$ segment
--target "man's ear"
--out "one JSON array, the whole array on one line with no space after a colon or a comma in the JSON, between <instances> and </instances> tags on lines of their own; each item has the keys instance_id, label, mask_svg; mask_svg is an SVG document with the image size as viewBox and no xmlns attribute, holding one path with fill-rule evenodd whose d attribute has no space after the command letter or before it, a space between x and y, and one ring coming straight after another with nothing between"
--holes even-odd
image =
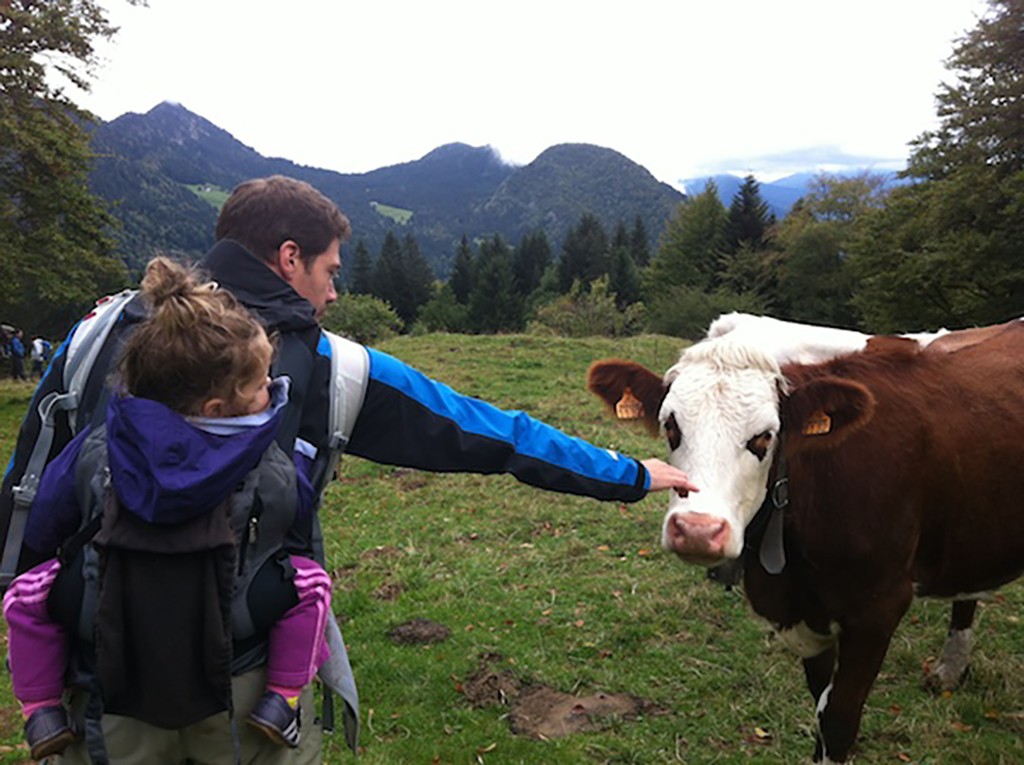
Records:
<instances>
[{"instance_id":1,"label":"man's ear","mask_svg":"<svg viewBox=\"0 0 1024 765\"><path fill-rule=\"evenodd\" d=\"M281 278L290 283L293 279L297 269L302 268L301 250L298 244L292 240L286 240L277 248L273 265L274 269Z\"/></svg>"}]
</instances>

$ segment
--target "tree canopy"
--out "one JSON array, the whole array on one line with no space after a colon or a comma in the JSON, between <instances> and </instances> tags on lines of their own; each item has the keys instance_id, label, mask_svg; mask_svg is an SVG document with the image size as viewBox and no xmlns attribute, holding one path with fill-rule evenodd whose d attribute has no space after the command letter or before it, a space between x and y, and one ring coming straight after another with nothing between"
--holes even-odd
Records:
<instances>
[{"instance_id":1,"label":"tree canopy","mask_svg":"<svg viewBox=\"0 0 1024 765\"><path fill-rule=\"evenodd\" d=\"M27 0L0 1L0 235L5 251L0 268L0 317L34 334L61 335L97 296L123 286L127 277L123 264L114 257L110 229L112 219L87 187L91 155L86 124L91 116L76 107L54 79L88 91L96 57L92 41L114 34L99 3L89 0L54 0L44 3Z\"/></svg>"},{"instance_id":2,"label":"tree canopy","mask_svg":"<svg viewBox=\"0 0 1024 765\"><path fill-rule=\"evenodd\" d=\"M916 181L893 192L884 207L866 217L851 263L859 285L853 299L866 327L887 332L933 326L966 326L1001 322L1024 311L1024 70L1024 3L1020 0L990 0L987 14L957 44L946 66L956 75L955 83L942 85L937 97L939 126L916 139L907 175Z\"/></svg>"}]
</instances>

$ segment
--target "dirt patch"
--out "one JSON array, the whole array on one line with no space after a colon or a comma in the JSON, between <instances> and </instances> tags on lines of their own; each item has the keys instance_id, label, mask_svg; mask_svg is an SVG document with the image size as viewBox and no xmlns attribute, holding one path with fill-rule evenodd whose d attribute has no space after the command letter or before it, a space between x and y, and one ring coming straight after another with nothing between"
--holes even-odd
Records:
<instances>
[{"instance_id":1,"label":"dirt patch","mask_svg":"<svg viewBox=\"0 0 1024 765\"><path fill-rule=\"evenodd\" d=\"M438 643L447 639L451 633L450 628L428 619L418 618L396 626L387 633L389 638L394 642L401 645Z\"/></svg>"},{"instance_id":2,"label":"dirt patch","mask_svg":"<svg viewBox=\"0 0 1024 765\"><path fill-rule=\"evenodd\" d=\"M626 694L611 694L601 692L587 696L574 696L541 684L524 685L513 672L495 668L505 660L500 654L487 654L481 657L480 667L461 684L460 689L468 702L476 708L499 705L510 706L509 719L512 733L544 740L584 732L602 730L619 721L634 721L642 716L668 714L666 710L646 700Z\"/></svg>"},{"instance_id":3,"label":"dirt patch","mask_svg":"<svg viewBox=\"0 0 1024 765\"><path fill-rule=\"evenodd\" d=\"M521 693L521 683L513 672L506 670L495 670L494 665L502 663L504 659L500 654L486 654L481 659L481 663L477 670L461 684L461 691L468 702L475 708L511 704Z\"/></svg>"},{"instance_id":4,"label":"dirt patch","mask_svg":"<svg viewBox=\"0 0 1024 765\"><path fill-rule=\"evenodd\" d=\"M667 713L650 702L627 694L613 694L601 692L587 696L573 696L542 685L526 688L512 706L509 718L513 733L540 739L558 738L576 733L602 730L620 720L633 721L644 715Z\"/></svg>"},{"instance_id":5,"label":"dirt patch","mask_svg":"<svg viewBox=\"0 0 1024 765\"><path fill-rule=\"evenodd\" d=\"M371 592L371 597L378 600L391 601L396 600L399 596L405 590L405 586L401 583L397 582L385 582Z\"/></svg>"},{"instance_id":6,"label":"dirt patch","mask_svg":"<svg viewBox=\"0 0 1024 765\"><path fill-rule=\"evenodd\" d=\"M397 482L398 487L400 491L414 491L422 488L427 485L430 481L428 474L414 469L400 467L393 470L391 475Z\"/></svg>"}]
</instances>

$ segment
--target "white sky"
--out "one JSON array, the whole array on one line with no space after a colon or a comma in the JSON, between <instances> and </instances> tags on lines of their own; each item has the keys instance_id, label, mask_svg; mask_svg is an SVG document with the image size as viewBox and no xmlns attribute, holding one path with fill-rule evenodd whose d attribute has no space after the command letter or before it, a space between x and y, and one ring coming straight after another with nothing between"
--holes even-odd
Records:
<instances>
[{"instance_id":1,"label":"white sky","mask_svg":"<svg viewBox=\"0 0 1024 765\"><path fill-rule=\"evenodd\" d=\"M879 169L903 165L910 140L935 125L935 96L955 39L973 27L986 6L983 0L734 0L313 0L149 0L149 7L132 7L122 0L102 0L120 33L99 49L104 60L90 94L71 96L106 121L128 112L145 112L163 100L176 101L263 154L341 172L361 172L416 159L450 141L493 146L507 161L526 165L549 146L569 142L592 143L619 151L667 182L720 172L753 173L763 180L799 169L815 169L838 153L865 159Z\"/></svg>"}]
</instances>

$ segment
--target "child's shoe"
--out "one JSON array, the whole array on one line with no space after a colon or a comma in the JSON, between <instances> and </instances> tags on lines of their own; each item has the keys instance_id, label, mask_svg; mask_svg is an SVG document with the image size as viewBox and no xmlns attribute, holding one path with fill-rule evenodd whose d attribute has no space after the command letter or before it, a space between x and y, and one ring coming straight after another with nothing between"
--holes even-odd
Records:
<instances>
[{"instance_id":1,"label":"child's shoe","mask_svg":"<svg viewBox=\"0 0 1024 765\"><path fill-rule=\"evenodd\" d=\"M50 755L60 753L74 740L75 735L70 726L66 710L61 706L47 706L35 710L28 718L25 723L25 737L30 748L32 760L40 760Z\"/></svg>"},{"instance_id":2,"label":"child's shoe","mask_svg":"<svg viewBox=\"0 0 1024 765\"><path fill-rule=\"evenodd\" d=\"M259 700L247 719L248 724L260 731L277 744L295 748L299 746L300 738L300 716L298 708L292 708L282 695L268 690Z\"/></svg>"}]
</instances>

